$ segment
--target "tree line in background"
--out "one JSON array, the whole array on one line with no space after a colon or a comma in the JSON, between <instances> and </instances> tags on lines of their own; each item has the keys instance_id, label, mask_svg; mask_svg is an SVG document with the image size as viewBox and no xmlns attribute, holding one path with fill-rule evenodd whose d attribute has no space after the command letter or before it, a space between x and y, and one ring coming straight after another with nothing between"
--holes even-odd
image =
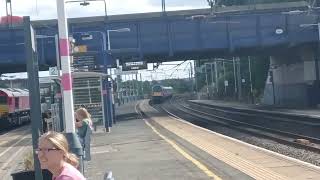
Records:
<instances>
[{"instance_id":1,"label":"tree line in background","mask_svg":"<svg viewBox=\"0 0 320 180\"><path fill-rule=\"evenodd\" d=\"M210 97L214 98L223 99L239 99L240 86L241 88L241 94L242 100L247 100L249 101L252 96L257 100L263 95L266 81L268 75L269 65L269 57L259 56L250 56L251 68L251 83L250 80L249 57L245 57L235 58L235 61L233 63L233 58L226 58L225 61L221 60L215 62L215 59L200 60L196 63L198 68L196 72L197 86L197 91L201 94L205 94ZM251 84L252 86L252 93L251 90Z\"/></svg>"},{"instance_id":2,"label":"tree line in background","mask_svg":"<svg viewBox=\"0 0 320 180\"><path fill-rule=\"evenodd\" d=\"M175 93L180 94L192 91L192 81L188 78L184 79L168 79L157 81L154 80L150 81L143 81L143 82L135 80L131 80L123 82L121 82L121 89L126 92L125 95L133 95L133 93L132 89L136 89L138 91L136 91L139 96L150 96L152 92L152 86L158 84L160 84L164 86L169 86L173 87Z\"/></svg>"},{"instance_id":3,"label":"tree line in background","mask_svg":"<svg viewBox=\"0 0 320 180\"><path fill-rule=\"evenodd\" d=\"M269 56L250 56L251 68L251 81L250 83L249 62L248 57L241 57L233 63L233 58L225 58L225 61L219 60L215 63L215 59L204 59L195 61L196 66L194 70L195 73L193 78L167 79L159 81L145 81L143 82L135 80L126 81L121 83L122 91L126 91L126 95L134 95L132 89L136 89L135 93L136 93L140 96L151 96L152 86L156 84L160 84L164 86L171 86L176 94L180 94L194 92L198 92L198 93L211 98L224 99L226 100L231 99L239 99L239 87L241 87L241 94L242 100L246 100L251 101L252 96L258 103L258 99L263 95L269 68ZM252 85L252 93L251 90L251 83ZM224 67L222 66L224 61Z\"/></svg>"}]
</instances>

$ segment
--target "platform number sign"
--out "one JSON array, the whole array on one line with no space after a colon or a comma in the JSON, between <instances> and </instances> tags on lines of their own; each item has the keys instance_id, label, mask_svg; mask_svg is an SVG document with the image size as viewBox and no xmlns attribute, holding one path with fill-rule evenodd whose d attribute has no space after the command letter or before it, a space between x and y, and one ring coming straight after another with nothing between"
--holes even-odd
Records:
<instances>
[{"instance_id":1,"label":"platform number sign","mask_svg":"<svg viewBox=\"0 0 320 180\"><path fill-rule=\"evenodd\" d=\"M52 76L57 76L58 75L58 71L57 67L49 67L49 75Z\"/></svg>"}]
</instances>

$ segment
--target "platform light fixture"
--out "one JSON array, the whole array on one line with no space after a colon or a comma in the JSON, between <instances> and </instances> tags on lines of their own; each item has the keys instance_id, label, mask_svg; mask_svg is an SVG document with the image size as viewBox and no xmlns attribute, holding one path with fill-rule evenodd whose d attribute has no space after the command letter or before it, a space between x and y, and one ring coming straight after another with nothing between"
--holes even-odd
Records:
<instances>
[{"instance_id":1,"label":"platform light fixture","mask_svg":"<svg viewBox=\"0 0 320 180\"><path fill-rule=\"evenodd\" d=\"M90 5L90 3L86 1L84 1L80 3L81 6L85 6Z\"/></svg>"},{"instance_id":2,"label":"platform light fixture","mask_svg":"<svg viewBox=\"0 0 320 180\"><path fill-rule=\"evenodd\" d=\"M107 16L107 9L106 0L69 0L71 1L66 1L66 3L73 3L80 2L81 7L82 6L86 6L90 5L90 1L103 1L104 2L104 6L105 16Z\"/></svg>"}]
</instances>

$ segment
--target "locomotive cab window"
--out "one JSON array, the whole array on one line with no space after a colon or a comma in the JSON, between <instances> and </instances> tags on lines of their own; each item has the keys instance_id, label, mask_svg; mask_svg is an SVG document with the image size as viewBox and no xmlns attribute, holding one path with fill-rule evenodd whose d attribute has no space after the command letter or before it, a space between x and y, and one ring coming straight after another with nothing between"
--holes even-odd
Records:
<instances>
[{"instance_id":1,"label":"locomotive cab window","mask_svg":"<svg viewBox=\"0 0 320 180\"><path fill-rule=\"evenodd\" d=\"M3 96L0 96L0 104L6 104L7 102L7 97Z\"/></svg>"},{"instance_id":2,"label":"locomotive cab window","mask_svg":"<svg viewBox=\"0 0 320 180\"><path fill-rule=\"evenodd\" d=\"M162 90L161 86L154 86L153 89L154 92L161 92Z\"/></svg>"},{"instance_id":3,"label":"locomotive cab window","mask_svg":"<svg viewBox=\"0 0 320 180\"><path fill-rule=\"evenodd\" d=\"M18 108L19 106L19 98L17 96L15 99L15 107Z\"/></svg>"}]
</instances>

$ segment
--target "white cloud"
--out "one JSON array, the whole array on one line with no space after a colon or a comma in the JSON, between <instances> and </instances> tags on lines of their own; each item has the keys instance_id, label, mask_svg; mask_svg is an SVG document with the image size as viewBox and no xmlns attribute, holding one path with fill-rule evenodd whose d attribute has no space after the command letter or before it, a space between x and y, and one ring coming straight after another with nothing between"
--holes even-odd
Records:
<instances>
[{"instance_id":1,"label":"white cloud","mask_svg":"<svg viewBox=\"0 0 320 180\"><path fill-rule=\"evenodd\" d=\"M31 19L51 19L56 18L56 0L12 0L13 15L24 16L31 16ZM108 13L112 15L117 14L129 14L133 13L154 12L161 11L161 0L106 0ZM90 2L90 5L85 7L79 5L79 3L67 3L66 6L68 18L69 17L100 16L100 15L104 15L104 4L102 0L97 2ZM180 1L182 0L169 1L167 0L167 10L170 11L175 10L190 9L203 8L207 7L205 0L198 0ZM0 0L0 15L3 16L5 15L5 2Z\"/></svg>"}]
</instances>

